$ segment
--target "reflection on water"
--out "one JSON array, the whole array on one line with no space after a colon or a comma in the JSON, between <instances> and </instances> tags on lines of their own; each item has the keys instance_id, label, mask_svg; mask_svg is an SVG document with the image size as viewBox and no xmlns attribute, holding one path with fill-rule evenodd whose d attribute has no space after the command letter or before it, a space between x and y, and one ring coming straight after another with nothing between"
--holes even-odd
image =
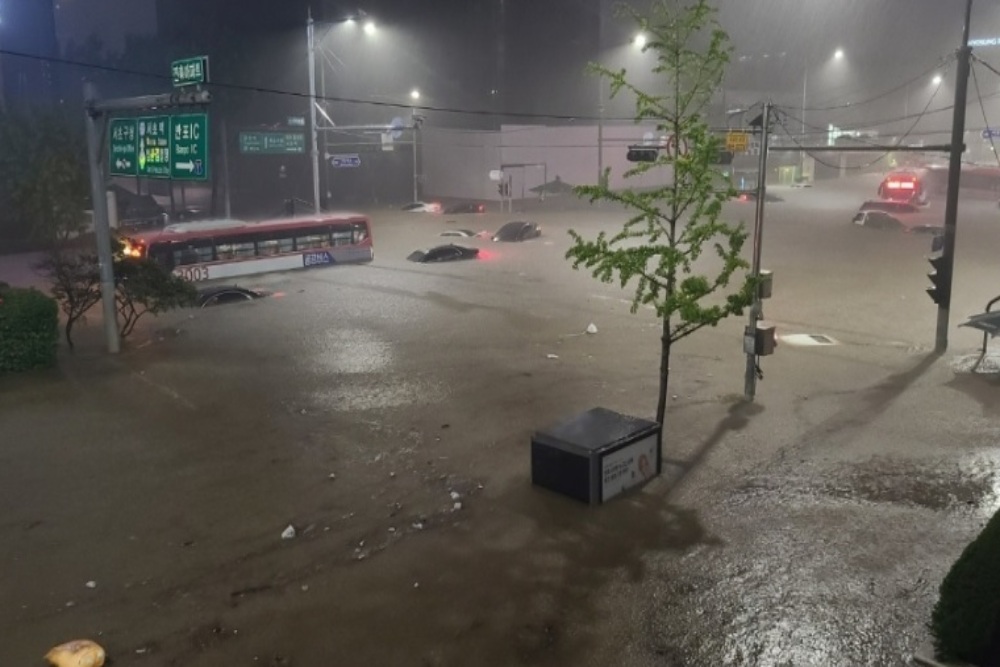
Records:
<instances>
[{"instance_id":1,"label":"reflection on water","mask_svg":"<svg viewBox=\"0 0 1000 667\"><path fill-rule=\"evenodd\" d=\"M448 392L440 385L433 382L408 380L393 378L385 378L374 384L349 383L312 394L312 399L322 407L334 411L357 411L382 409L409 405L437 403L445 400Z\"/></svg>"},{"instance_id":2,"label":"reflection on water","mask_svg":"<svg viewBox=\"0 0 1000 667\"><path fill-rule=\"evenodd\" d=\"M373 373L384 370L392 364L394 353L393 346L388 342L380 339L377 333L368 329L352 329L332 328L324 332L324 337L318 342L316 352L308 360L308 365L320 371L350 374Z\"/></svg>"}]
</instances>

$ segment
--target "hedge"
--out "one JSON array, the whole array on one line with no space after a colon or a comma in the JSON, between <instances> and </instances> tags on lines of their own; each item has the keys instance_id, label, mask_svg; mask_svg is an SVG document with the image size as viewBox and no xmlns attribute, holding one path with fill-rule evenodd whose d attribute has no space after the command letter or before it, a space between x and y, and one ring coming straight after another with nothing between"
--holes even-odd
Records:
<instances>
[{"instance_id":1,"label":"hedge","mask_svg":"<svg viewBox=\"0 0 1000 667\"><path fill-rule=\"evenodd\" d=\"M998 510L976 539L966 547L941 584L939 599L933 611L931 625L938 657L945 660L960 660L981 667L992 667L1000 664L1000 510Z\"/></svg>"},{"instance_id":2,"label":"hedge","mask_svg":"<svg viewBox=\"0 0 1000 667\"><path fill-rule=\"evenodd\" d=\"M59 318L56 301L36 290L5 287L0 287L0 373L52 367L56 362Z\"/></svg>"}]
</instances>

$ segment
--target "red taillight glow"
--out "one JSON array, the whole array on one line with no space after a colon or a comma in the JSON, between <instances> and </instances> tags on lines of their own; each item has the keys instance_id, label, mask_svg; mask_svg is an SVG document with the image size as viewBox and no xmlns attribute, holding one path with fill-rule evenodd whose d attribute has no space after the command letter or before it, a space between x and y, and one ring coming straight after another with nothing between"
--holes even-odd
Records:
<instances>
[{"instance_id":1,"label":"red taillight glow","mask_svg":"<svg viewBox=\"0 0 1000 667\"><path fill-rule=\"evenodd\" d=\"M495 253L487 250L481 249L480 248L477 258L483 260L489 261L496 258L496 254Z\"/></svg>"},{"instance_id":2,"label":"red taillight glow","mask_svg":"<svg viewBox=\"0 0 1000 667\"><path fill-rule=\"evenodd\" d=\"M478 212L482 213L483 212L485 211L485 207L483 204L479 204L481 205L478 205Z\"/></svg>"},{"instance_id":3,"label":"red taillight glow","mask_svg":"<svg viewBox=\"0 0 1000 667\"><path fill-rule=\"evenodd\" d=\"M143 256L144 252L144 246L140 243L133 244L132 242L126 241L124 244L122 252L127 257L133 257L138 258Z\"/></svg>"},{"instance_id":4,"label":"red taillight glow","mask_svg":"<svg viewBox=\"0 0 1000 667\"><path fill-rule=\"evenodd\" d=\"M746 201L750 198L745 194L741 194L740 196L739 194L739 200L742 201Z\"/></svg>"}]
</instances>

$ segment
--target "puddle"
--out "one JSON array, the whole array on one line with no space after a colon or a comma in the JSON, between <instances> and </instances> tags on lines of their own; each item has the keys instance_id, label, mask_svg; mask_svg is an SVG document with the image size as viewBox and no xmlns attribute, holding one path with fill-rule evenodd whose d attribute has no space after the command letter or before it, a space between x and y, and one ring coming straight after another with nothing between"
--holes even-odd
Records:
<instances>
[{"instance_id":1,"label":"puddle","mask_svg":"<svg viewBox=\"0 0 1000 667\"><path fill-rule=\"evenodd\" d=\"M419 381L391 378L382 378L378 382L365 386L353 382L325 391L313 393L312 398L317 407L342 412L385 409L410 405L438 403L445 401L448 394L444 387L434 382Z\"/></svg>"},{"instance_id":2,"label":"puddle","mask_svg":"<svg viewBox=\"0 0 1000 667\"><path fill-rule=\"evenodd\" d=\"M801 504L821 503L824 498L878 504L889 504L930 509L934 511L970 511L985 517L991 516L1000 506L1000 456L975 455L956 461L952 459L917 463L875 459L859 464L833 466L829 468L813 465L811 470L803 463L788 475L761 476L748 481L736 489L732 502L739 504L756 501L765 502L797 502Z\"/></svg>"}]
</instances>

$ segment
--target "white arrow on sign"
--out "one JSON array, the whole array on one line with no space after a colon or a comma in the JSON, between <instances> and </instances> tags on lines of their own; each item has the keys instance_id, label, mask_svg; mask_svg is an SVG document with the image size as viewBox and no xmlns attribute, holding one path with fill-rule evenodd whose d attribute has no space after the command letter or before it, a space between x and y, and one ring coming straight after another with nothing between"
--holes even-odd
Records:
<instances>
[{"instance_id":1,"label":"white arrow on sign","mask_svg":"<svg viewBox=\"0 0 1000 667\"><path fill-rule=\"evenodd\" d=\"M184 170L189 172L193 172L195 168L195 164L191 160L186 162L182 162L176 163L175 167L180 170Z\"/></svg>"}]
</instances>

